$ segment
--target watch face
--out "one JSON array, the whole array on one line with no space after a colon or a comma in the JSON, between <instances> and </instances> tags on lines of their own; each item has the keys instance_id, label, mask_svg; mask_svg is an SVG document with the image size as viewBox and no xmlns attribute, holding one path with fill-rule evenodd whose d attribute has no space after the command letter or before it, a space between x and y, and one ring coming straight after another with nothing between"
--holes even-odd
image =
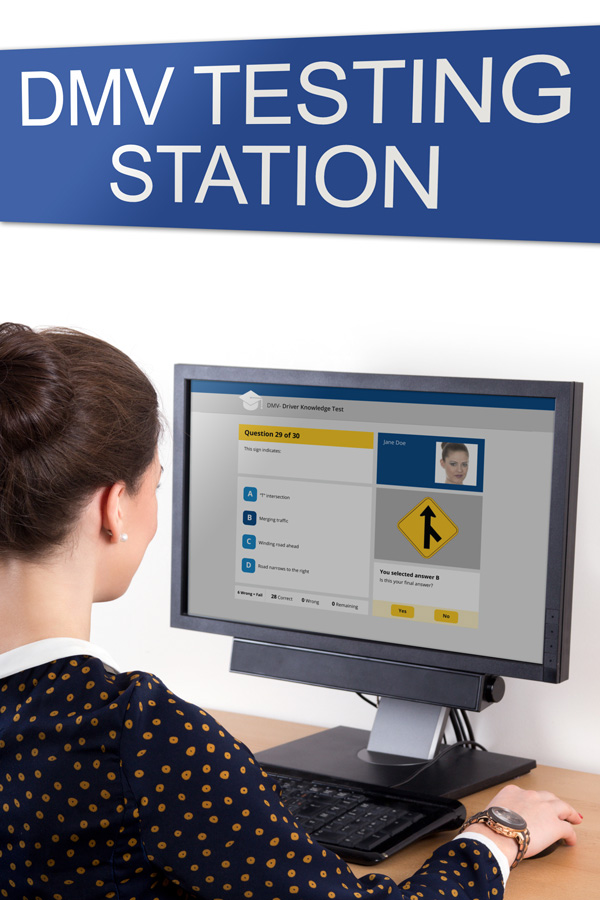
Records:
<instances>
[{"instance_id":1,"label":"watch face","mask_svg":"<svg viewBox=\"0 0 600 900\"><path fill-rule=\"evenodd\" d=\"M518 830L524 830L527 826L525 820L518 814L506 808L494 806L490 808L489 811L490 815L499 823L504 826Z\"/></svg>"}]
</instances>

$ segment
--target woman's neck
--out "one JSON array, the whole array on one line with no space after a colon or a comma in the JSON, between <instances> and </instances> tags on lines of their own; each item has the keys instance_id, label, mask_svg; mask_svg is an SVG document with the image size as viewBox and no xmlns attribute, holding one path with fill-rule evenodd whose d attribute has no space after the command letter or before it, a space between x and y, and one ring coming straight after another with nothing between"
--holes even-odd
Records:
<instances>
[{"instance_id":1,"label":"woman's neck","mask_svg":"<svg viewBox=\"0 0 600 900\"><path fill-rule=\"evenodd\" d=\"M88 568L79 566L70 554L68 558L61 556L46 562L33 562L21 560L12 560L0 563L0 653L35 641L56 637L71 637L89 640L93 591L93 578Z\"/></svg>"}]
</instances>

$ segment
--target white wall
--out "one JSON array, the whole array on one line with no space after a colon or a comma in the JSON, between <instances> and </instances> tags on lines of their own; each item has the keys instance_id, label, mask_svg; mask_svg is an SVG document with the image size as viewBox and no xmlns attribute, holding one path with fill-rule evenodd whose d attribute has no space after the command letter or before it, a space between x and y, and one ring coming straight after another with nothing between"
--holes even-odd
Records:
<instances>
[{"instance_id":1,"label":"white wall","mask_svg":"<svg viewBox=\"0 0 600 900\"><path fill-rule=\"evenodd\" d=\"M540 762L600 772L600 720L597 714L598 628L597 474L600 384L596 311L600 249L596 246L506 242L297 235L3 224L0 228L0 318L36 325L71 325L118 344L146 369L160 390L169 417L173 363L188 362L450 375L579 380L586 382L571 671L570 681L559 686L510 681L504 703L476 717L477 738L493 749L537 757ZM292 5L273 0L198 2L188 0L82 3L78 0L32 0L3 6L1 48L216 39L587 24L597 24L597 5L589 0L556 3L423 0L419 3L304 0ZM167 472L160 498L163 523L127 597L95 611L93 639L107 646L127 666L156 671L175 691L203 705L325 724L370 725L372 710L353 695L228 674L230 639L169 629L170 449L167 441L162 452Z\"/></svg>"}]
</instances>

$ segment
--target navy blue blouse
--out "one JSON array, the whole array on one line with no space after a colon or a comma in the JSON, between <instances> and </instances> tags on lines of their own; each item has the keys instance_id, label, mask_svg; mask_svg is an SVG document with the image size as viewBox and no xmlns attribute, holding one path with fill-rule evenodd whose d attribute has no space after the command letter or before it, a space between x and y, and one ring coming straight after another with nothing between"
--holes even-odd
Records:
<instances>
[{"instance_id":1,"label":"navy blue blouse","mask_svg":"<svg viewBox=\"0 0 600 900\"><path fill-rule=\"evenodd\" d=\"M164 900L200 898L207 900L290 900L347 900L381 895L401 900L467 898L474 900L503 897L503 882L496 860L485 846L468 838L443 845L414 876L398 886L387 876L374 873L358 880L345 863L304 834L280 800L276 784L260 768L246 747L230 736L208 713L174 696L159 679L146 673L111 674L99 659L78 655L39 665L0 680L0 898L11 900Z\"/></svg>"}]
</instances>

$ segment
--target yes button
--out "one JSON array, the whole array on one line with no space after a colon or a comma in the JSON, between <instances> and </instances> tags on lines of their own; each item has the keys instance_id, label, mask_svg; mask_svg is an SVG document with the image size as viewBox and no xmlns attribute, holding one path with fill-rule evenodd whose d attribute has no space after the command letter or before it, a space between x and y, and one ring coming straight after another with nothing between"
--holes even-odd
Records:
<instances>
[{"instance_id":1,"label":"yes button","mask_svg":"<svg viewBox=\"0 0 600 900\"><path fill-rule=\"evenodd\" d=\"M414 607L410 606L396 605L391 605L391 615L397 617L414 618Z\"/></svg>"}]
</instances>

